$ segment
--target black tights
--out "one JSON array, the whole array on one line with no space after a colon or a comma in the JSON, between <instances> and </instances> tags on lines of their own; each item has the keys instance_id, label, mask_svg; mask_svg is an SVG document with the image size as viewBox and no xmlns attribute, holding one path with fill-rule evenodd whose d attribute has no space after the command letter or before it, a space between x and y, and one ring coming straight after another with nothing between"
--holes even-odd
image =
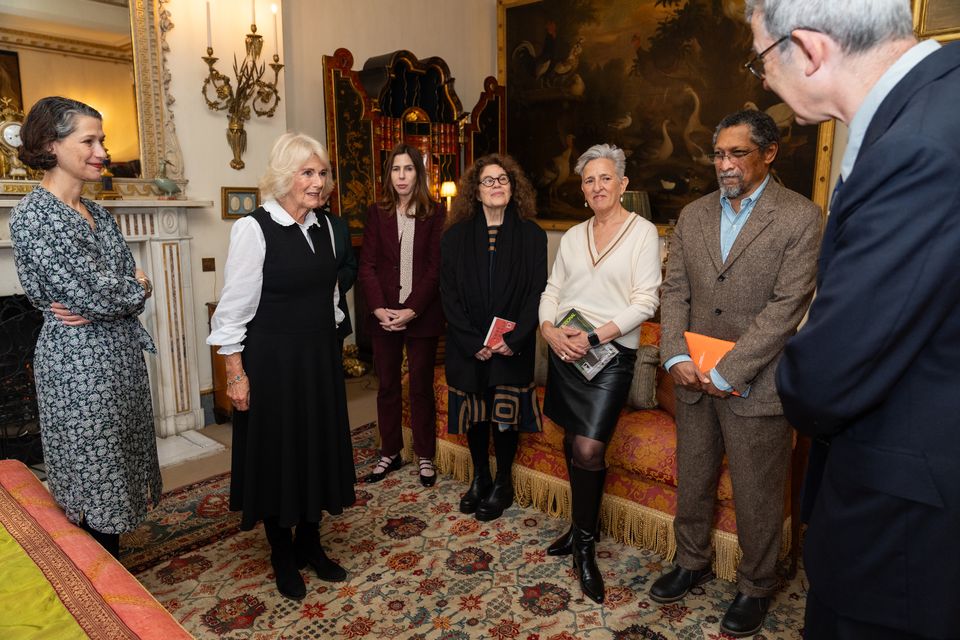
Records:
<instances>
[{"instance_id":1,"label":"black tights","mask_svg":"<svg viewBox=\"0 0 960 640\"><path fill-rule=\"evenodd\" d=\"M573 465L582 469L597 471L605 468L605 454L607 443L603 441L590 438L566 432L565 437L567 447L572 453L572 461Z\"/></svg>"},{"instance_id":2,"label":"black tights","mask_svg":"<svg viewBox=\"0 0 960 640\"><path fill-rule=\"evenodd\" d=\"M120 555L120 543L119 545L120 534L113 534L101 532L91 528L85 519L80 524L81 528L88 532L96 541L114 557L119 559Z\"/></svg>"}]
</instances>

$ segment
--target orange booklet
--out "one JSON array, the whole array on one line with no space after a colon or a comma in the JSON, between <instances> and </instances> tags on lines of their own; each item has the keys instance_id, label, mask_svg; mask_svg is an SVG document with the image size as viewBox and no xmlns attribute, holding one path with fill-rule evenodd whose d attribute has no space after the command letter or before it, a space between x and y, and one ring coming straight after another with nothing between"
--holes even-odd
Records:
<instances>
[{"instance_id":1,"label":"orange booklet","mask_svg":"<svg viewBox=\"0 0 960 640\"><path fill-rule=\"evenodd\" d=\"M496 346L503 342L503 335L515 329L516 323L499 317L494 317L484 340L484 346L491 348Z\"/></svg>"},{"instance_id":2,"label":"orange booklet","mask_svg":"<svg viewBox=\"0 0 960 640\"><path fill-rule=\"evenodd\" d=\"M690 356L694 363L701 372L708 374L710 370L714 368L723 356L735 346L734 342L723 340L700 334L689 332L684 332L684 336L687 343ZM734 395L741 395L735 391L730 391Z\"/></svg>"}]
</instances>

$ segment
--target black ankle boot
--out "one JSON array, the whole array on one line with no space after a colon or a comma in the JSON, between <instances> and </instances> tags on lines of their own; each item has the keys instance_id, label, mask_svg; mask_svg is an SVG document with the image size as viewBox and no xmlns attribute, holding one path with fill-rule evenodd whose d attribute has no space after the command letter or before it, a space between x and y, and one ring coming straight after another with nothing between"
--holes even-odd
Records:
<instances>
[{"instance_id":1,"label":"black ankle boot","mask_svg":"<svg viewBox=\"0 0 960 640\"><path fill-rule=\"evenodd\" d=\"M476 510L476 519L482 521L491 521L500 517L505 509L513 504L514 491L512 481L512 466L518 445L519 433L513 430L500 431L495 424L493 427L497 472L491 491L481 501Z\"/></svg>"},{"instance_id":2,"label":"black ankle boot","mask_svg":"<svg viewBox=\"0 0 960 640\"><path fill-rule=\"evenodd\" d=\"M275 575L276 586L281 595L296 600L302 600L306 594L305 582L299 572L295 556L291 528L278 526L275 519L264 520L264 527L266 535L271 547L271 562Z\"/></svg>"},{"instance_id":3,"label":"black ankle boot","mask_svg":"<svg viewBox=\"0 0 960 640\"><path fill-rule=\"evenodd\" d=\"M595 547L596 543L594 532L597 528L606 474L606 469L588 470L571 465L571 482L573 525L573 565L584 594L595 602L602 603L605 595L604 585L602 575L596 563Z\"/></svg>"},{"instance_id":4,"label":"black ankle boot","mask_svg":"<svg viewBox=\"0 0 960 640\"><path fill-rule=\"evenodd\" d=\"M319 523L309 522L302 522L297 525L294 546L297 565L301 569L308 565L313 568L321 580L336 582L344 581L347 577L346 570L327 556L320 542L319 535Z\"/></svg>"},{"instance_id":5,"label":"black ankle boot","mask_svg":"<svg viewBox=\"0 0 960 640\"><path fill-rule=\"evenodd\" d=\"M484 497L488 495L492 488L492 480L490 474L488 449L490 424L486 422L479 422L470 426L467 432L467 438L473 469L473 479L467 492L462 496L459 507L462 514L473 514Z\"/></svg>"},{"instance_id":6,"label":"black ankle boot","mask_svg":"<svg viewBox=\"0 0 960 640\"><path fill-rule=\"evenodd\" d=\"M460 512L466 514L471 514L475 512L483 498L489 494L492 489L492 481L489 471L489 467L484 469L475 470L473 479L468 490L461 498L459 505Z\"/></svg>"},{"instance_id":7,"label":"black ankle boot","mask_svg":"<svg viewBox=\"0 0 960 640\"><path fill-rule=\"evenodd\" d=\"M514 492L513 493L512 476L508 473L502 475L498 469L497 476L493 483L492 488L488 494L482 499L477 508L475 516L478 521L491 521L497 519L502 515L503 511L512 505Z\"/></svg>"}]
</instances>

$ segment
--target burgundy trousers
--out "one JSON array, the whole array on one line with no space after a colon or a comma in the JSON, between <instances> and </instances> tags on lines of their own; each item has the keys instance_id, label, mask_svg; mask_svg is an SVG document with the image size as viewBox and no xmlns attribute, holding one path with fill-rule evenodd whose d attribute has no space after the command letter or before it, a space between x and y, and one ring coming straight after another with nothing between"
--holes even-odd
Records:
<instances>
[{"instance_id":1,"label":"burgundy trousers","mask_svg":"<svg viewBox=\"0 0 960 640\"><path fill-rule=\"evenodd\" d=\"M435 427L435 406L433 390L433 383L438 337L408 337L403 331L389 332L374 330L372 336L374 366L379 380L379 387L377 396L378 426L381 438L381 455L394 456L402 450L401 410L401 368L404 346L406 346L409 372L409 392L414 451L418 457L433 458L436 450Z\"/></svg>"}]
</instances>

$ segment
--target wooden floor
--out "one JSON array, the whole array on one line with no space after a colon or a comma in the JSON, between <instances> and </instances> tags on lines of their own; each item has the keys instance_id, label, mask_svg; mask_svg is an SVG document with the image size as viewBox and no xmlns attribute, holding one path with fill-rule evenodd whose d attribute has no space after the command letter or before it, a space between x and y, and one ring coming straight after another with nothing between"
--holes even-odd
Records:
<instances>
[{"instance_id":1,"label":"wooden floor","mask_svg":"<svg viewBox=\"0 0 960 640\"><path fill-rule=\"evenodd\" d=\"M162 469L163 484L165 492L230 470L232 429L229 423L218 425L209 425L198 432L225 445L226 449L208 456L168 467ZM348 379L346 383L349 416L351 428L376 421L376 400L377 382L374 376L368 374L363 377Z\"/></svg>"}]
</instances>

